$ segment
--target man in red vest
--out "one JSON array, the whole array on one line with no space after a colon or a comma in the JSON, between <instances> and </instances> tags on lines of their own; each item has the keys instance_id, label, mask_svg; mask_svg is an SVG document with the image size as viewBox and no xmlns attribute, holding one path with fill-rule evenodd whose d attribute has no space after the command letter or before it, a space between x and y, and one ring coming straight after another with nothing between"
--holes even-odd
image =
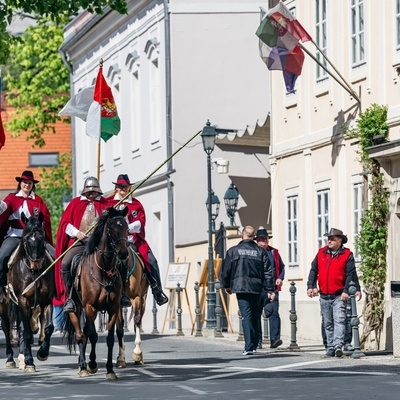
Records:
<instances>
[{"instance_id":1,"label":"man in red vest","mask_svg":"<svg viewBox=\"0 0 400 400\"><path fill-rule=\"evenodd\" d=\"M347 236L340 230L332 227L330 231L324 234L328 239L327 246L320 248L312 263L307 283L307 295L312 298L319 295L315 287L318 282L320 301L320 305L323 324L325 330L327 342L327 348L326 355L330 357L341 357L343 354L343 350L345 330L346 307L349 296L348 291L349 285L355 274L355 262L353 254L349 249L343 246L347 241Z\"/></svg>"},{"instance_id":2,"label":"man in red vest","mask_svg":"<svg viewBox=\"0 0 400 400\"><path fill-rule=\"evenodd\" d=\"M272 272L275 285L275 295L274 299L271 303L272 307L272 312L268 319L269 319L271 348L277 348L283 343L280 337L281 333L281 320L279 314L279 292L282 286L285 274L285 266L277 249L269 245L269 241L272 237L264 227L260 226L257 231L255 239L258 245L262 247L267 251L272 267ZM265 295L263 298L262 304L260 304L260 314L262 313L263 305L264 307ZM259 346L261 347L262 338L261 337ZM259 330L261 336L261 326ZM261 318L260 320L260 326L261 324Z\"/></svg>"}]
</instances>

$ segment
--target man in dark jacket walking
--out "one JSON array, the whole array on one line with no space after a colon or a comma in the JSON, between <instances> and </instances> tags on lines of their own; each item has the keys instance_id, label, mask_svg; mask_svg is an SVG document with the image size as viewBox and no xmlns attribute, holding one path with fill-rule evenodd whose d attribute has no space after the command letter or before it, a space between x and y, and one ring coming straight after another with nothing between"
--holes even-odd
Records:
<instances>
[{"instance_id":1,"label":"man in dark jacket walking","mask_svg":"<svg viewBox=\"0 0 400 400\"><path fill-rule=\"evenodd\" d=\"M245 342L245 348L242 355L252 355L256 350L258 343L258 323L259 317L258 310L261 293L264 287L268 294L268 299L273 300L274 296L274 289L272 277L272 267L266 250L259 246L254 242L255 232L254 228L250 226L246 226L242 232L242 241L228 250L221 269L221 282L227 294L236 293L239 308L242 318L242 323Z\"/></svg>"}]
</instances>

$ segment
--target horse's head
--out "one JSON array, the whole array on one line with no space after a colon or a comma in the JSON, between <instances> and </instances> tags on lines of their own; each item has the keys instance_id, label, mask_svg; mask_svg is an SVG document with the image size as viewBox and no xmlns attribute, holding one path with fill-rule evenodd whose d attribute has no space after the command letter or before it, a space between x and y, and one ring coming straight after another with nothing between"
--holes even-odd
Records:
<instances>
[{"instance_id":1,"label":"horse's head","mask_svg":"<svg viewBox=\"0 0 400 400\"><path fill-rule=\"evenodd\" d=\"M115 253L120 260L126 260L128 257L128 225L126 220L126 216L129 208L125 207L121 210L112 207L108 209L108 218L106 224L107 237L109 244L113 249Z\"/></svg>"},{"instance_id":2,"label":"horse's head","mask_svg":"<svg viewBox=\"0 0 400 400\"><path fill-rule=\"evenodd\" d=\"M45 258L45 233L43 225L43 221L44 217L42 213L39 214L39 216L32 216L28 218L22 212L21 218L25 225L22 235L21 240L21 250L23 250L25 256L29 262L29 267L32 269L37 269L41 267Z\"/></svg>"}]
</instances>

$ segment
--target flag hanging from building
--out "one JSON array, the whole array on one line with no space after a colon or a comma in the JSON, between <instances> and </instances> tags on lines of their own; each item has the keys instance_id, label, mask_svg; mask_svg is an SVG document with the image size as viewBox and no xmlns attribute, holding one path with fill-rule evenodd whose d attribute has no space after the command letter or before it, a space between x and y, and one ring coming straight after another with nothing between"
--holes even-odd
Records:
<instances>
[{"instance_id":1,"label":"flag hanging from building","mask_svg":"<svg viewBox=\"0 0 400 400\"><path fill-rule=\"evenodd\" d=\"M2 121L1 114L1 109L0 112L0 150L5 144L5 133Z\"/></svg>"},{"instance_id":2,"label":"flag hanging from building","mask_svg":"<svg viewBox=\"0 0 400 400\"><path fill-rule=\"evenodd\" d=\"M102 71L102 65L100 65L95 85L93 101L89 108L86 123L86 134L98 140L101 138L106 142L113 136L117 136L120 131L120 121L111 89L105 80Z\"/></svg>"},{"instance_id":3,"label":"flag hanging from building","mask_svg":"<svg viewBox=\"0 0 400 400\"><path fill-rule=\"evenodd\" d=\"M266 14L263 17L256 33L260 40L260 56L266 64L269 70L282 70L285 82L286 90L293 93L296 80L301 73L305 56L298 44L301 39L302 43L313 39L311 37L283 3L280 2Z\"/></svg>"}]
</instances>

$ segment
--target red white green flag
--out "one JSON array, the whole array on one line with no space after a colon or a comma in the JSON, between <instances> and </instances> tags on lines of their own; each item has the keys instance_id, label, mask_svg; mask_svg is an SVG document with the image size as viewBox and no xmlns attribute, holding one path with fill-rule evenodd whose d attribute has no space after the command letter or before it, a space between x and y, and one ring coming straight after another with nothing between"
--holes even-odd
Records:
<instances>
[{"instance_id":1,"label":"red white green flag","mask_svg":"<svg viewBox=\"0 0 400 400\"><path fill-rule=\"evenodd\" d=\"M98 140L99 141L101 137L106 143L112 136L116 136L120 131L120 119L117 112L116 106L111 89L104 78L102 71L102 66L100 66L96 81L94 92L93 101L89 108L86 123L86 134Z\"/></svg>"},{"instance_id":2,"label":"red white green flag","mask_svg":"<svg viewBox=\"0 0 400 400\"><path fill-rule=\"evenodd\" d=\"M1 110L0 113L0 150L5 144L5 132L3 126L1 115Z\"/></svg>"}]
</instances>

